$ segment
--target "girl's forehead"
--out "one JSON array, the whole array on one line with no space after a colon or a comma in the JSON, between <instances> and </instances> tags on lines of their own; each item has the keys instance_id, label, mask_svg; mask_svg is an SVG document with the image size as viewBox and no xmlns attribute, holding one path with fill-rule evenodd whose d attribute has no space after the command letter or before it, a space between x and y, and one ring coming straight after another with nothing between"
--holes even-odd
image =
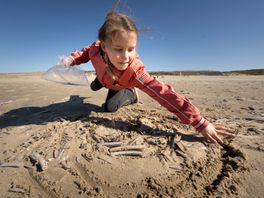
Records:
<instances>
[{"instance_id":1,"label":"girl's forehead","mask_svg":"<svg viewBox=\"0 0 264 198\"><path fill-rule=\"evenodd\" d=\"M137 41L137 36L136 32L130 31L121 31L114 34L116 35L112 37L111 41L112 45L124 45L122 44L136 45Z\"/></svg>"}]
</instances>

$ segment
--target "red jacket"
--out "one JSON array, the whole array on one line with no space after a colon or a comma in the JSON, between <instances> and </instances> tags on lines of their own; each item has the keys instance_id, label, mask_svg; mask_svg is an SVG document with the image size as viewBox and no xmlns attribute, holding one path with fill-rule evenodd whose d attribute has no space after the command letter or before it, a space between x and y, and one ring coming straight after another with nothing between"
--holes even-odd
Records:
<instances>
[{"instance_id":1,"label":"red jacket","mask_svg":"<svg viewBox=\"0 0 264 198\"><path fill-rule=\"evenodd\" d=\"M91 60L96 72L97 77L104 87L114 90L120 90L124 88L134 87L138 88L147 94L155 100L160 104L171 112L177 115L184 124L189 124L193 126L197 131L201 131L208 125L208 121L203 118L200 114L199 110L184 96L174 92L173 87L167 84L161 82L144 70L144 65L136 54L132 61L129 65L126 70L120 71L113 67L109 67L112 68L110 73L107 68L108 67L103 57L102 53L100 49L100 41L96 41L91 45L84 48L80 51L75 51L71 53L71 57L74 61L74 64L78 65L87 62ZM115 78L110 74L113 73Z\"/></svg>"}]
</instances>

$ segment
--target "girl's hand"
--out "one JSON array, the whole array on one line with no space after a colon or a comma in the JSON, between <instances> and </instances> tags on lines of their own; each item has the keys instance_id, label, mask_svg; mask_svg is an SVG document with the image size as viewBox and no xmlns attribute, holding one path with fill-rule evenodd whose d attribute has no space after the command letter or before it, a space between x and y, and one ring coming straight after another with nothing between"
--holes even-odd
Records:
<instances>
[{"instance_id":1,"label":"girl's hand","mask_svg":"<svg viewBox=\"0 0 264 198\"><path fill-rule=\"evenodd\" d=\"M59 57L59 61L58 64L60 65L64 65L64 67L68 67L66 68L73 66L74 64L73 63L73 59L70 57Z\"/></svg>"},{"instance_id":2,"label":"girl's hand","mask_svg":"<svg viewBox=\"0 0 264 198\"><path fill-rule=\"evenodd\" d=\"M231 130L220 125L221 124L216 124L214 125L210 123L208 125L201 133L208 141L214 143L222 145L224 144L224 141L218 136L221 135L222 135L226 137L227 138L231 138L235 137L235 136Z\"/></svg>"}]
</instances>

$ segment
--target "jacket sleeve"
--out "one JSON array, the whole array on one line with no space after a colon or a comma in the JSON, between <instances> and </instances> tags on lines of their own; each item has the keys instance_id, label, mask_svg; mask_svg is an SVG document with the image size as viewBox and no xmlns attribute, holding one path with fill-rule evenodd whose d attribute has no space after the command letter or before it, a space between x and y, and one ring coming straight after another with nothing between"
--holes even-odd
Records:
<instances>
[{"instance_id":1,"label":"jacket sleeve","mask_svg":"<svg viewBox=\"0 0 264 198\"><path fill-rule=\"evenodd\" d=\"M90 50L90 46L88 46L84 47L81 51L77 51L77 50L73 52L72 52L70 56L73 60L74 65L79 65L85 63L86 63L90 60L89 53Z\"/></svg>"},{"instance_id":2,"label":"jacket sleeve","mask_svg":"<svg viewBox=\"0 0 264 198\"><path fill-rule=\"evenodd\" d=\"M182 122L182 123L191 125L199 132L203 130L207 126L209 122L202 117L198 109L184 96L180 94L174 92L173 87L167 84L165 84L159 81L153 76L152 76L144 70L144 68L139 69L141 70L136 71L132 84L147 94L168 110L176 115Z\"/></svg>"}]
</instances>

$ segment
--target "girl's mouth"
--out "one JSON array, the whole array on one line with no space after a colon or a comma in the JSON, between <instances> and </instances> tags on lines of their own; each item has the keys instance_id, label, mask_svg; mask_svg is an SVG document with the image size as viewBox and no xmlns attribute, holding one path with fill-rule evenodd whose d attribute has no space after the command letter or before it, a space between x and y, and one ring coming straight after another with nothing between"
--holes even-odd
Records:
<instances>
[{"instance_id":1,"label":"girl's mouth","mask_svg":"<svg viewBox=\"0 0 264 198\"><path fill-rule=\"evenodd\" d=\"M119 64L127 64L129 62L119 62Z\"/></svg>"}]
</instances>

